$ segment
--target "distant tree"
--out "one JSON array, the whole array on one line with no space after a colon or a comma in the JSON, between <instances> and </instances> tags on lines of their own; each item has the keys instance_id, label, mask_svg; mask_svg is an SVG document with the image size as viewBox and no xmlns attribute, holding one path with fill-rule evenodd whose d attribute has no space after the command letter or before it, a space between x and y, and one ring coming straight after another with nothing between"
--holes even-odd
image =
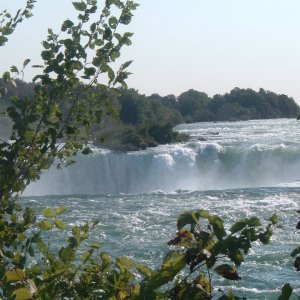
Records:
<instances>
[{"instance_id":1,"label":"distant tree","mask_svg":"<svg viewBox=\"0 0 300 300\"><path fill-rule=\"evenodd\" d=\"M179 110L183 117L187 120L191 119L192 120L196 122L199 121L203 121L202 117L208 114L208 105L210 101L210 98L204 93L193 90L189 90L189 91L182 93L178 98L179 106Z\"/></svg>"}]
</instances>

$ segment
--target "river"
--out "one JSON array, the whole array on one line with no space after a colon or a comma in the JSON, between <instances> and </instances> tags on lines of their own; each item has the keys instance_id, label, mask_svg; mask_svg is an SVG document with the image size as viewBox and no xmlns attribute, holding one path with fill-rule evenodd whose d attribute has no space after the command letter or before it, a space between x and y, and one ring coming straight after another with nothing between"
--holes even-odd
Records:
<instances>
[{"instance_id":1,"label":"river","mask_svg":"<svg viewBox=\"0 0 300 300\"><path fill-rule=\"evenodd\" d=\"M216 292L219 288L226 290L230 287L240 296L246 296L250 299L277 299L281 287L286 281L297 287L299 276L294 269L290 253L299 242L295 227L298 221L300 182L300 123L293 119L274 119L237 122L198 123L177 126L176 130L190 135L190 141L181 144L165 145L141 151L129 153L119 153L107 150L95 149L91 156L77 156L77 163L65 169L58 171L54 168L43 174L41 180L29 186L25 192L23 201L34 207L66 205L69 209L65 216L65 222L72 224L98 218L101 222L94 232L94 238L104 244L103 249L110 252L113 256L126 255L154 267L160 264L164 255L168 250L167 241L173 237L176 231L176 220L181 211L197 209L206 209L224 218L227 228L239 218L257 216L266 221L276 212L280 218L280 227L275 230L270 245L266 246L255 243L239 272L242 280L233 283L214 276Z\"/></svg>"}]
</instances>

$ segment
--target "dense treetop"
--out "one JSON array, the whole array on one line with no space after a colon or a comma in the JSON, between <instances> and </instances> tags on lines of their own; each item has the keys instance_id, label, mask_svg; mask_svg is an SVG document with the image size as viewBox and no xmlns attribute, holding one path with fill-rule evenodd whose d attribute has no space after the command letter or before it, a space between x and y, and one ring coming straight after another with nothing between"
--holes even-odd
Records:
<instances>
[{"instance_id":1,"label":"dense treetop","mask_svg":"<svg viewBox=\"0 0 300 300\"><path fill-rule=\"evenodd\" d=\"M182 141L186 137L172 131L175 125L182 123L187 123L211 121L232 121L258 119L283 118L296 118L300 113L300 109L293 99L285 95L279 94L261 89L257 92L251 89L245 89L235 88L230 92L223 95L216 95L210 98L207 94L192 89L182 93L177 97L173 95L163 96L156 94L150 96L146 96L133 89L121 88L119 94L111 104L114 110L119 117L108 116L103 119L102 123L93 128L93 142L97 145L106 146L113 149L120 150L134 150L143 149L160 144ZM32 96L33 85L17 80L16 86L10 85L7 86L7 93L5 97L1 98L0 109L3 113L10 102L10 97L17 94L20 98ZM0 132L2 139L7 136L8 126L7 121L2 117L0 125ZM96 89L92 92L102 93Z\"/></svg>"}]
</instances>

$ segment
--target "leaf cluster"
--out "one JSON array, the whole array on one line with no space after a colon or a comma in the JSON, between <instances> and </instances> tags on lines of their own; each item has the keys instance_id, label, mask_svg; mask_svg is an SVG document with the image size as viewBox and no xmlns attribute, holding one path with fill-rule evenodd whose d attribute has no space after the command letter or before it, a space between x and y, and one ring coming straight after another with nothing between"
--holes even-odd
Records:
<instances>
[{"instance_id":1,"label":"leaf cluster","mask_svg":"<svg viewBox=\"0 0 300 300\"><path fill-rule=\"evenodd\" d=\"M203 210L187 212L180 215L177 222L177 233L175 238L169 241L171 248L164 258L160 267L154 270L143 264L136 263L131 259L123 256L113 259L105 252L101 252L101 245L100 241L88 242L91 232L98 222L90 222L83 225L70 227L63 221L62 214L66 211L65 207L52 208L48 207L43 209L38 217L33 209L27 208L15 204L8 211L1 211L0 266L0 279L2 283L0 294L3 298L24 300L29 299L132 299L140 300L150 299L213 299L213 291L212 272L228 280L234 281L241 279L237 271L253 242L259 240L264 243L272 228L278 222L276 214L270 219L270 223L263 227L257 218L242 219L230 227L229 234L225 229L222 219ZM53 237L67 230L66 242L61 241L60 246L53 243ZM239 299L238 297L232 298L230 291L229 296L223 295L218 299Z\"/></svg>"},{"instance_id":2,"label":"leaf cluster","mask_svg":"<svg viewBox=\"0 0 300 300\"><path fill-rule=\"evenodd\" d=\"M8 36L12 34L18 25L20 23L25 19L29 18L33 16L32 11L36 2L36 0L27 0L26 5L24 9L18 9L15 15L11 15L7 10L0 12L0 46L4 46L5 44L8 40Z\"/></svg>"},{"instance_id":3,"label":"leaf cluster","mask_svg":"<svg viewBox=\"0 0 300 300\"><path fill-rule=\"evenodd\" d=\"M11 196L21 193L30 182L38 180L42 171L49 168L56 160L58 167L72 163L71 157L80 151L85 155L91 152L88 146L90 139L90 130L93 125L100 122L103 116L113 113L113 109L109 104L111 100L119 94L115 86L119 84L125 85L125 80L129 74L126 69L130 65L131 61L123 63L118 70L114 70L112 65L120 55L121 48L130 44L131 33L117 31L119 25L127 25L131 20L132 12L138 6L132 1L106 1L101 10L96 0L73 2L74 9L78 11L77 20L65 20L62 24L60 33L55 33L49 28L47 39L42 42L43 48L41 55L43 65L32 65L42 71L33 78L34 88L34 93L32 97L26 97L12 96L5 113L7 118L11 119L12 131L8 141L4 140L0 141L0 198L4 201L10 201ZM8 71L3 74L0 85L3 93L7 92L5 85L15 84L15 80L30 65L30 60L26 58L20 71L15 65ZM32 8L32 1L28 1L28 5ZM99 76L103 82L98 84ZM112 15L113 10L116 16Z\"/></svg>"}]
</instances>

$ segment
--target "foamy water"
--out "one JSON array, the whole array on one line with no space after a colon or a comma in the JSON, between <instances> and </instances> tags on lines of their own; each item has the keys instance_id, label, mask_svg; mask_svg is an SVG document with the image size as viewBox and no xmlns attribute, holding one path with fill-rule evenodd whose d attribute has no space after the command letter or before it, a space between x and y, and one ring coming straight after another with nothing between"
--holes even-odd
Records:
<instances>
[{"instance_id":1,"label":"foamy water","mask_svg":"<svg viewBox=\"0 0 300 300\"><path fill-rule=\"evenodd\" d=\"M26 195L73 194L113 194L148 193L157 190L172 192L181 189L196 191L201 190L272 186L296 182L300 179L300 127L300 123L293 119L278 119L274 120L265 120L241 122L205 123L178 126L177 130L191 135L191 140L186 143L179 144L165 145L143 151L128 153L120 153L98 149L90 156L77 156L77 163L59 172L54 168L44 174L39 182L33 184L26 189Z\"/></svg>"},{"instance_id":2,"label":"foamy water","mask_svg":"<svg viewBox=\"0 0 300 300\"><path fill-rule=\"evenodd\" d=\"M77 164L59 172L54 169L43 175L42 180L28 188L24 200L27 204L39 209L48 205L52 206L65 205L69 208L64 220L70 225L98 218L100 222L92 237L103 244L103 250L110 252L113 256L126 255L154 267L159 265L168 250L167 241L175 236L177 216L183 211L197 209L206 209L224 218L227 228L240 218L257 216L266 222L276 212L280 218L280 226L275 231L270 245L264 246L256 242L239 271L242 280L234 283L214 276L216 293L219 288L226 290L231 286L238 296L246 296L250 299L276 299L283 284L289 281L296 289L299 285L299 275L294 269L290 253L299 242L300 237L295 228L298 221L300 183L300 124L295 120L282 119L278 120L190 124L179 126L177 130L191 135L191 140L184 144L166 145L144 151L126 154L97 149L90 157L78 156Z\"/></svg>"}]
</instances>

